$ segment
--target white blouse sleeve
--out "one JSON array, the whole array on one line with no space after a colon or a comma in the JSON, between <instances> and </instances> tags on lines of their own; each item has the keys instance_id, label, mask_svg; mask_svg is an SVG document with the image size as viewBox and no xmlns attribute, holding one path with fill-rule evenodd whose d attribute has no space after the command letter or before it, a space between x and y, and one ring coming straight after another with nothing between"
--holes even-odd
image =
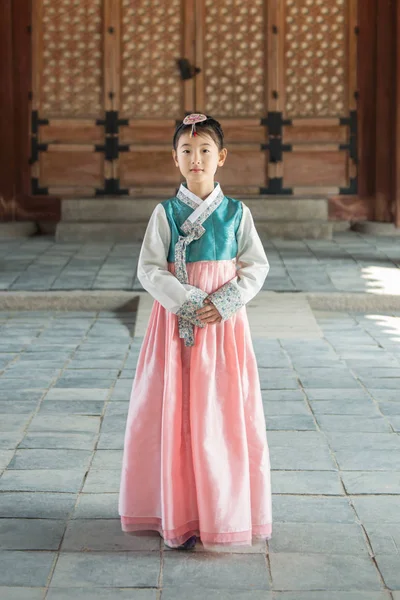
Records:
<instances>
[{"instance_id":1,"label":"white blouse sleeve","mask_svg":"<svg viewBox=\"0 0 400 600\"><path fill-rule=\"evenodd\" d=\"M165 308L169 311L176 314L183 305L195 295L199 295L198 288L188 284L182 284L168 268L167 259L170 245L171 235L170 228L164 207L160 202L155 208L148 223L141 248L138 261L137 276L143 288L147 291ZM201 297L207 297L206 293L202 291Z\"/></svg>"},{"instance_id":2,"label":"white blouse sleeve","mask_svg":"<svg viewBox=\"0 0 400 600\"><path fill-rule=\"evenodd\" d=\"M250 210L246 205L242 203L243 209L241 221L237 233L238 249L237 258L237 275L231 280L210 295L209 297L220 313L223 320L227 320L240 308L251 300L261 289L268 273L270 266L261 241L256 230Z\"/></svg>"},{"instance_id":3,"label":"white blouse sleeve","mask_svg":"<svg viewBox=\"0 0 400 600\"><path fill-rule=\"evenodd\" d=\"M264 248L256 229L250 209L246 205L242 203L243 211L241 222L237 234L238 246L237 263L239 267L237 271L238 276L238 280L233 282L237 287L245 304L251 300L261 290L270 268L269 262L265 253Z\"/></svg>"}]
</instances>

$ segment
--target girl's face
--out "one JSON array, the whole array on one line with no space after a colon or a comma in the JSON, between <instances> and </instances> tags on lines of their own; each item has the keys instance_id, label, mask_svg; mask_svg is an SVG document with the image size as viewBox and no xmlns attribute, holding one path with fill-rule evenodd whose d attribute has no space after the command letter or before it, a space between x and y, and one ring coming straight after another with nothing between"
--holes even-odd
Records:
<instances>
[{"instance_id":1,"label":"girl's face","mask_svg":"<svg viewBox=\"0 0 400 600\"><path fill-rule=\"evenodd\" d=\"M223 166L227 155L227 149L224 147L220 153L218 148L211 136L206 133L202 133L190 138L189 130L180 136L178 143L177 151L173 150L173 156L175 164L179 169L188 182L198 183L202 182L213 181L217 168Z\"/></svg>"}]
</instances>

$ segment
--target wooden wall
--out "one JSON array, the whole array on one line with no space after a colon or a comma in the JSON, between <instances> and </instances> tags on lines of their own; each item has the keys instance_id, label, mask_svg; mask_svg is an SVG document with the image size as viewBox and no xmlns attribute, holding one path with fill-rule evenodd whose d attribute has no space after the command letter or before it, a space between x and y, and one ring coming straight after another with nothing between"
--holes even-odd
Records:
<instances>
[{"instance_id":1,"label":"wooden wall","mask_svg":"<svg viewBox=\"0 0 400 600\"><path fill-rule=\"evenodd\" d=\"M359 14L359 47L358 82L359 96L358 125L359 169L358 195L366 207L369 220L393 222L400 226L400 72L400 0L362 0Z\"/></svg>"},{"instance_id":2,"label":"wooden wall","mask_svg":"<svg viewBox=\"0 0 400 600\"><path fill-rule=\"evenodd\" d=\"M0 0L0 130L1 134L0 153L0 221L8 221L15 220L58 221L60 217L60 203L58 199L47 196L31 196L30 131L31 56L31 2L27 0Z\"/></svg>"},{"instance_id":3,"label":"wooden wall","mask_svg":"<svg viewBox=\"0 0 400 600\"><path fill-rule=\"evenodd\" d=\"M360 0L358 20L359 32L358 79L358 195L354 197L340 197L332 216L338 218L363 216L372 220L391 221L400 225L400 0ZM0 128L2 139L0 146L0 220L48 220L57 221L59 217L59 202L55 197L31 195L30 138L30 118L31 106L29 96L32 84L31 77L31 2L27 0L0 0Z\"/></svg>"}]
</instances>

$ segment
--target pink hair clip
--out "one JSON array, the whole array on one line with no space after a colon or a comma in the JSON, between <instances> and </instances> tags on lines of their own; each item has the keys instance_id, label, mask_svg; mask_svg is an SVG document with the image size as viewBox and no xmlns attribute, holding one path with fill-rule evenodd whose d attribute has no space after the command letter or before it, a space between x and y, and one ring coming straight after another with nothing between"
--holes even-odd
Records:
<instances>
[{"instance_id":1,"label":"pink hair clip","mask_svg":"<svg viewBox=\"0 0 400 600\"><path fill-rule=\"evenodd\" d=\"M196 123L203 122L201 121L207 120L207 116L203 114L197 113L193 113L189 115L188 115L184 118L183 123L186 125L192 125L191 134L190 132L190 137L196 136L197 135L196 128Z\"/></svg>"}]
</instances>

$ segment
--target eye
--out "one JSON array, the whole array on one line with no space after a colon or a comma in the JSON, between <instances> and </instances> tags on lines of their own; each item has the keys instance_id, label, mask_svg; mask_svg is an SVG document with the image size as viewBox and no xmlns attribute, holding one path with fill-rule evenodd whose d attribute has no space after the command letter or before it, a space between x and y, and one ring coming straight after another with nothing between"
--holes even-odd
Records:
<instances>
[{"instance_id":1,"label":"eye","mask_svg":"<svg viewBox=\"0 0 400 600\"><path fill-rule=\"evenodd\" d=\"M204 152L211 152L207 149L204 149Z\"/></svg>"}]
</instances>

